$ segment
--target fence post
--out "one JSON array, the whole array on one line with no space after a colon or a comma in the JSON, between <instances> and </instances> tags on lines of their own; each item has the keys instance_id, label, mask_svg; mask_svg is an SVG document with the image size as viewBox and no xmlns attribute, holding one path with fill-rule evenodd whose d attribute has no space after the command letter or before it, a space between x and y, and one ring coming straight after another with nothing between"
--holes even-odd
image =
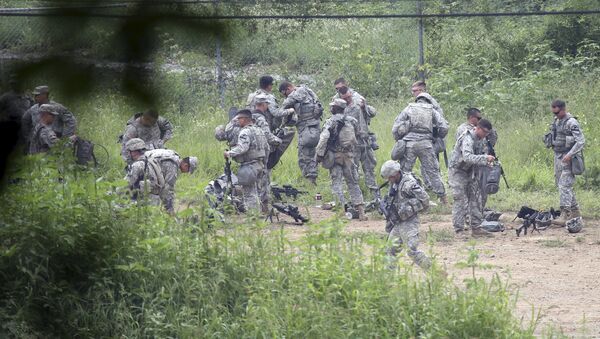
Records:
<instances>
[{"instance_id":1,"label":"fence post","mask_svg":"<svg viewBox=\"0 0 600 339\"><path fill-rule=\"evenodd\" d=\"M219 32L216 37L216 72L219 97L220 106L224 109L225 105L225 85L222 72L222 66L221 43L221 36Z\"/></svg>"},{"instance_id":2,"label":"fence post","mask_svg":"<svg viewBox=\"0 0 600 339\"><path fill-rule=\"evenodd\" d=\"M418 47L419 51L418 74L419 80L425 80L425 76L423 67L424 65L424 48L423 44L424 24L423 19L421 16L418 20L418 42L419 46ZM423 10L422 1L417 1L417 11L418 15L423 14Z\"/></svg>"}]
</instances>

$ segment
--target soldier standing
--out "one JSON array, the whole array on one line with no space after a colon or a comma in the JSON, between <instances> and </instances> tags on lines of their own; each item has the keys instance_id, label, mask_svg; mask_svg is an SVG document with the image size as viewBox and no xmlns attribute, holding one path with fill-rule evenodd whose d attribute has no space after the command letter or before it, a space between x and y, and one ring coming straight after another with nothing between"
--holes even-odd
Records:
<instances>
[{"instance_id":1,"label":"soldier standing","mask_svg":"<svg viewBox=\"0 0 600 339\"><path fill-rule=\"evenodd\" d=\"M259 209L259 200L257 186L263 179L265 164L265 160L269 153L269 146L267 140L262 130L254 125L252 119L252 113L248 110L244 109L237 112L236 118L241 128L238 138L236 146L230 150L224 152L224 158L232 158L240 164L237 175L239 184L242 185L244 201L246 210L252 210L257 212Z\"/></svg>"},{"instance_id":2,"label":"soldier standing","mask_svg":"<svg viewBox=\"0 0 600 339\"><path fill-rule=\"evenodd\" d=\"M389 160L382 165L381 172L381 176L389 182L390 186L388 197L386 197L386 206L388 215L386 225L386 232L388 232L388 248L387 253L390 261L395 259L395 257L402 249L404 245L408 249L408 254L418 266L427 271L431 266L431 260L426 254L418 249L419 239L418 234L419 220L418 213L426 210L429 205L429 197L425 190L420 186L412 174L401 171L401 166L397 161Z\"/></svg>"},{"instance_id":3,"label":"soldier standing","mask_svg":"<svg viewBox=\"0 0 600 339\"><path fill-rule=\"evenodd\" d=\"M365 183L373 195L378 191L378 186L375 177L376 158L373 150L371 146L369 129L368 128L368 123L364 115L359 103L354 101L356 96L353 96L347 87L341 87L338 92L341 98L346 101L347 105L344 113L356 119L358 123L358 133L357 144L355 148L355 154L354 158L357 168L362 164L362 167L365 178Z\"/></svg>"},{"instance_id":4,"label":"soldier standing","mask_svg":"<svg viewBox=\"0 0 600 339\"><path fill-rule=\"evenodd\" d=\"M555 182L558 188L561 213L560 218L553 220L554 224L564 226L569 219L580 217L579 204L578 206L573 188L575 181L575 177L572 170L574 165L574 161L583 161L581 154L585 144L585 139L578 122L570 113L566 111L566 103L561 100L554 100L551 105L551 109L555 117L550 129L544 140L547 147L553 149L554 153L554 166Z\"/></svg>"},{"instance_id":5,"label":"soldier standing","mask_svg":"<svg viewBox=\"0 0 600 339\"><path fill-rule=\"evenodd\" d=\"M474 130L468 129L458 138L451 156L449 168L449 183L452 189L454 201L452 210L453 226L457 235L462 235L464 230L465 218L468 214L471 228L471 234L474 236L492 236L480 227L483 220L483 209L481 195L481 188L479 174L479 168L492 163L495 159L492 155L478 154L477 145L489 134L492 129L491 123L485 119L481 119Z\"/></svg>"},{"instance_id":6,"label":"soldier standing","mask_svg":"<svg viewBox=\"0 0 600 339\"><path fill-rule=\"evenodd\" d=\"M427 176L431 182L432 188L443 204L447 204L446 192L442 180L439 165L433 147L433 141L434 137L443 138L448 134L448 123L438 111L433 106L426 95L419 94L416 99L416 102L408 105L396 118L392 130L395 140L404 140L406 143L406 153L402 161L402 172L411 172L415 163L417 158L420 160L422 170L425 171Z\"/></svg>"},{"instance_id":7,"label":"soldier standing","mask_svg":"<svg viewBox=\"0 0 600 339\"><path fill-rule=\"evenodd\" d=\"M286 98L281 106L285 109L291 109L293 108L298 117L298 121L296 125L298 133L298 162L302 172L302 175L315 185L318 173L315 158L315 148L319 141L320 129L320 121L323 111L322 106L318 99L317 95L309 88L305 85L301 85L297 87L285 81L279 85L279 91Z\"/></svg>"},{"instance_id":8,"label":"soldier standing","mask_svg":"<svg viewBox=\"0 0 600 339\"><path fill-rule=\"evenodd\" d=\"M324 168L329 169L332 182L331 187L334 194L337 198L339 204L344 207L345 201L343 189L343 180L346 181L352 204L359 213L359 220L363 221L367 219L365 215L363 196L358 183L358 174L357 167L354 161L355 148L357 144L358 128L358 122L353 117L343 114L346 107L346 101L342 99L335 99L330 105L332 116L326 120L321 133L319 142L316 148L316 157L317 163L321 163Z\"/></svg>"},{"instance_id":9,"label":"soldier standing","mask_svg":"<svg viewBox=\"0 0 600 339\"><path fill-rule=\"evenodd\" d=\"M32 137L33 133L33 129L38 123L40 119L40 106L46 104L50 104L55 107L54 111L58 113L51 126L57 138L69 137L69 138L75 135L77 122L73 114L66 108L64 106L49 99L49 86L37 86L33 92L35 104L28 109L24 114L22 118L22 128L24 140L28 142Z\"/></svg>"},{"instance_id":10,"label":"soldier standing","mask_svg":"<svg viewBox=\"0 0 600 339\"><path fill-rule=\"evenodd\" d=\"M164 148L166 142L172 138L172 127L170 123L167 119L160 117L157 111L151 109L140 114L136 114L133 118L128 121L126 129L123 135L122 142L123 146L122 151L122 157L128 164L131 161L128 157L128 153L125 146L128 141L134 138L142 139L146 144L148 150Z\"/></svg>"},{"instance_id":11,"label":"soldier standing","mask_svg":"<svg viewBox=\"0 0 600 339\"><path fill-rule=\"evenodd\" d=\"M29 145L29 154L45 153L56 144L59 140L52 127L54 121L59 114L54 106L49 104L43 104L36 111L39 120L33 130Z\"/></svg>"},{"instance_id":12,"label":"soldier standing","mask_svg":"<svg viewBox=\"0 0 600 339\"><path fill-rule=\"evenodd\" d=\"M423 81L416 81L411 87L411 92L415 99L420 98L424 98L428 102L433 105L434 110L438 111L442 118L445 119L442 108L435 98L428 93L426 87L426 83ZM438 164L439 169L439 154L445 151L446 147L445 140L445 136L434 135L433 141L433 145L435 160ZM431 183L432 182L423 166L421 166L421 173L423 180L424 185L429 189L433 187Z\"/></svg>"}]
</instances>

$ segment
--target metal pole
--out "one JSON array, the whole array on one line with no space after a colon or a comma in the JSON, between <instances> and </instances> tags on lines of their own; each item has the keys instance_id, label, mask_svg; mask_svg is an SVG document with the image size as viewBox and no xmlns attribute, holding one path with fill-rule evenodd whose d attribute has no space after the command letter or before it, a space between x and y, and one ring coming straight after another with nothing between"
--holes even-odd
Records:
<instances>
[{"instance_id":1,"label":"metal pole","mask_svg":"<svg viewBox=\"0 0 600 339\"><path fill-rule=\"evenodd\" d=\"M216 72L218 87L220 105L224 110L225 104L225 86L222 73L222 66L221 43L221 37L219 33L216 38Z\"/></svg>"},{"instance_id":2,"label":"metal pole","mask_svg":"<svg viewBox=\"0 0 600 339\"><path fill-rule=\"evenodd\" d=\"M419 80L425 80L424 68L424 49L423 42L424 24L423 19L421 16L418 20L418 33L419 55L418 74ZM423 12L422 1L417 1L417 12L420 16Z\"/></svg>"}]
</instances>

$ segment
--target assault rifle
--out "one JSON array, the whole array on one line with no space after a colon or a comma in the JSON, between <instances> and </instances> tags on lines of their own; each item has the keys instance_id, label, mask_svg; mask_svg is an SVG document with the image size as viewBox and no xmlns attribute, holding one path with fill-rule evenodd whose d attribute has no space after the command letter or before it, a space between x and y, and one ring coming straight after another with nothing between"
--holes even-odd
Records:
<instances>
[{"instance_id":1,"label":"assault rifle","mask_svg":"<svg viewBox=\"0 0 600 339\"><path fill-rule=\"evenodd\" d=\"M272 208L269 214L264 221L269 220L273 222L272 218L274 214L279 222L279 219L277 215L274 210L276 210L293 218L295 222L305 223L309 221L309 219L301 215L299 211L298 207L291 204L272 203Z\"/></svg>"},{"instance_id":2,"label":"assault rifle","mask_svg":"<svg viewBox=\"0 0 600 339\"><path fill-rule=\"evenodd\" d=\"M556 211L552 208L548 211L538 211L534 209L530 208L526 206L522 206L520 210L516 216L513 220L514 222L517 218L524 219L523 223L520 227L516 229L516 233L519 238L522 231L526 236L529 227L533 227L533 230L541 234L540 230L544 230L550 226L552 220L560 216L560 211Z\"/></svg>"},{"instance_id":3,"label":"assault rifle","mask_svg":"<svg viewBox=\"0 0 600 339\"><path fill-rule=\"evenodd\" d=\"M385 199L381 197L381 189L385 187L390 183L386 181L386 182L379 186L377 190L375 191L374 195L375 199L367 204L365 208L365 210L369 211L373 210L377 210L380 214L384 216L387 221L388 215Z\"/></svg>"},{"instance_id":4,"label":"assault rifle","mask_svg":"<svg viewBox=\"0 0 600 339\"><path fill-rule=\"evenodd\" d=\"M488 140L487 139L487 143L489 151L489 155L491 155L495 157L498 162L498 164L500 167L501 175L504 181L507 188L508 189L509 189L509 185L506 178L504 170L502 166L499 161L499 159L490 141Z\"/></svg>"},{"instance_id":5,"label":"assault rifle","mask_svg":"<svg viewBox=\"0 0 600 339\"><path fill-rule=\"evenodd\" d=\"M295 200L296 200L298 195L301 194L305 194L309 192L305 191L301 191L295 188L291 185L283 185L282 187L274 186L271 187L271 191L274 196L278 201L282 201L282 194L286 195L287 197L291 197Z\"/></svg>"}]
</instances>

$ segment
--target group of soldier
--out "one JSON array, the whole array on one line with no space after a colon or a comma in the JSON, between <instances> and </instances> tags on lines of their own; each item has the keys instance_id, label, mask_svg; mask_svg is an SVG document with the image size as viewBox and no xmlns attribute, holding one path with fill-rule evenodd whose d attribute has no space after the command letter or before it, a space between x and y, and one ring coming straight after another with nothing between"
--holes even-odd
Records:
<instances>
[{"instance_id":1,"label":"group of soldier","mask_svg":"<svg viewBox=\"0 0 600 339\"><path fill-rule=\"evenodd\" d=\"M249 94L245 108L236 110L227 125L219 125L215 131L216 139L227 142L229 148L222 156L238 161L237 183L241 186L245 210L251 213L269 213L271 174L297 133L298 162L302 175L313 185L317 184L318 164L329 170L333 195L340 207L346 205L343 183L347 186L351 207L357 211L359 220L366 220L364 195L359 185L359 169L362 168L365 185L373 196L380 196L375 176L377 140L369 128L371 120L377 113L358 92L349 87L344 78L334 81L335 93L329 104L330 115L321 126L324 108L314 91L307 86L284 81L277 87L284 100L280 106L273 92L274 78L267 75L260 78L258 90ZM445 141L449 127L439 103L427 92L425 82L419 80L410 87L415 100L397 115L391 130L395 143L390 160L385 161L380 172L390 187L387 199L386 230L389 234L389 256L393 256L404 247L417 264L426 269L430 266L430 259L418 249L418 215L430 205L429 196L424 187L436 194L441 204L448 204L438 158L441 151L445 151ZM133 199L139 200L142 196L154 204L163 204L167 212L174 213L174 193L178 172L191 173L199 166L196 157L181 157L165 145L173 136L171 124L153 109L133 116L128 122L122 137L122 156L127 165L127 179ZM453 194L452 219L455 232L461 238L469 228L473 237L493 236L482 228L484 206L487 200L486 181L487 169L498 163L493 149L498 137L490 121L483 118L480 110L471 107L466 113L467 120L457 128L455 144L448 165L448 182ZM72 113L62 105L49 99L49 86L37 86L34 91L34 104L16 95L0 97L0 109L9 110L13 119L20 116L23 136L29 154L49 151L61 138L76 141L76 120ZM567 112L565 101L554 100L550 106L556 118L544 140L547 147L554 150L554 173L560 196L561 217L554 223L564 226L567 221L581 217L573 189L576 174L583 172L582 153L585 141L577 119ZM412 174L416 159L420 160L422 181Z\"/></svg>"}]
</instances>

